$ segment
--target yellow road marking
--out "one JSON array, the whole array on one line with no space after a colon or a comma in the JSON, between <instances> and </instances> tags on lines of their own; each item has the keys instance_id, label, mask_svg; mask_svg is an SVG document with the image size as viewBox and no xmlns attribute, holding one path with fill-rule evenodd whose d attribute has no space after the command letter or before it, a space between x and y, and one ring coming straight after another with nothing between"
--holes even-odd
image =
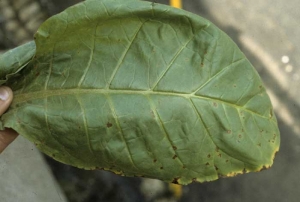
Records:
<instances>
[{"instance_id":1,"label":"yellow road marking","mask_svg":"<svg viewBox=\"0 0 300 202\"><path fill-rule=\"evenodd\" d=\"M169 186L170 191L172 192L174 197L178 200L182 197L182 186L180 185L170 183Z\"/></svg>"},{"instance_id":2,"label":"yellow road marking","mask_svg":"<svg viewBox=\"0 0 300 202\"><path fill-rule=\"evenodd\" d=\"M170 5L177 8L182 8L182 4L181 0L170 0Z\"/></svg>"}]
</instances>

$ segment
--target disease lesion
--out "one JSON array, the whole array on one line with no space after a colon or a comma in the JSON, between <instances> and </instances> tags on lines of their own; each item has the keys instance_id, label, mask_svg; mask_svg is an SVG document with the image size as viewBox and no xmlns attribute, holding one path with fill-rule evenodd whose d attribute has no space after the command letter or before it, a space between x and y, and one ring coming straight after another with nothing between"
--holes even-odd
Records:
<instances>
[{"instance_id":1,"label":"disease lesion","mask_svg":"<svg viewBox=\"0 0 300 202\"><path fill-rule=\"evenodd\" d=\"M114 125L112 123L108 122L106 124L107 128L110 128Z\"/></svg>"},{"instance_id":2,"label":"disease lesion","mask_svg":"<svg viewBox=\"0 0 300 202\"><path fill-rule=\"evenodd\" d=\"M181 178L179 177L175 178L172 180L173 185L174 184L179 184L179 181L177 181Z\"/></svg>"}]
</instances>

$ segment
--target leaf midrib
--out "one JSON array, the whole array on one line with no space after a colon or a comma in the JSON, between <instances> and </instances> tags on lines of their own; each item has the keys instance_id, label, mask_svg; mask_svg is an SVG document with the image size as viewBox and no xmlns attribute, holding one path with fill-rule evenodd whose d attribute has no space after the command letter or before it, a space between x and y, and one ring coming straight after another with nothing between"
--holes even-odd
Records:
<instances>
[{"instance_id":1,"label":"leaf midrib","mask_svg":"<svg viewBox=\"0 0 300 202\"><path fill-rule=\"evenodd\" d=\"M183 97L187 99L193 99L191 98L199 99L216 102L225 104L232 107L237 108L244 111L257 116L261 117L265 119L271 119L268 117L266 117L256 112L239 105L225 101L215 98L197 95L193 93L182 93L163 91L163 92L148 90L131 90L125 89L127 90L119 89L55 89L53 90L47 90L16 94L15 94L12 106L25 102L36 99L40 99L52 96L67 95L90 94L118 94L139 95L143 95L147 96L151 95L174 96Z\"/></svg>"}]
</instances>

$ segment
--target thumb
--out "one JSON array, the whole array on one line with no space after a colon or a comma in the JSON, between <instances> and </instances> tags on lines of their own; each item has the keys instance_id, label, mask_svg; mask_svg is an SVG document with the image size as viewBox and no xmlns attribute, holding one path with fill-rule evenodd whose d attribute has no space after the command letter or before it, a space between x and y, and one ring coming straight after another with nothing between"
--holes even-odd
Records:
<instances>
[{"instance_id":1,"label":"thumb","mask_svg":"<svg viewBox=\"0 0 300 202\"><path fill-rule=\"evenodd\" d=\"M13 98L13 93L11 89L5 86L1 86L0 89L0 116L5 112L11 103Z\"/></svg>"},{"instance_id":2,"label":"thumb","mask_svg":"<svg viewBox=\"0 0 300 202\"><path fill-rule=\"evenodd\" d=\"M1 86L0 87L0 117L8 108L12 101L13 97L13 93L11 89L7 87ZM11 129L6 129L2 131L0 131L0 155L4 149L19 135L13 130Z\"/></svg>"}]
</instances>

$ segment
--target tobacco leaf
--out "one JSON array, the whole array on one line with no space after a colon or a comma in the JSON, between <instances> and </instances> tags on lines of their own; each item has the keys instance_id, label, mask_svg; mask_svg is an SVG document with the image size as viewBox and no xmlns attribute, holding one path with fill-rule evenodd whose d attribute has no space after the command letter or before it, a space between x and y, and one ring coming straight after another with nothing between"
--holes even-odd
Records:
<instances>
[{"instance_id":1,"label":"tobacco leaf","mask_svg":"<svg viewBox=\"0 0 300 202\"><path fill-rule=\"evenodd\" d=\"M41 151L61 162L81 168L109 170L121 175L150 177L181 184L216 180L221 176L233 176L240 173L261 170L272 165L274 156L279 148L279 131L270 100L258 74L233 41L213 24L199 16L186 11L150 2L134 1L89 0L71 7L44 22L35 35L36 52L33 42L0 57L1 83L13 89L15 97L10 108L1 118L2 127L12 128L36 144ZM3 62L8 58L13 58L7 63Z\"/></svg>"}]
</instances>

